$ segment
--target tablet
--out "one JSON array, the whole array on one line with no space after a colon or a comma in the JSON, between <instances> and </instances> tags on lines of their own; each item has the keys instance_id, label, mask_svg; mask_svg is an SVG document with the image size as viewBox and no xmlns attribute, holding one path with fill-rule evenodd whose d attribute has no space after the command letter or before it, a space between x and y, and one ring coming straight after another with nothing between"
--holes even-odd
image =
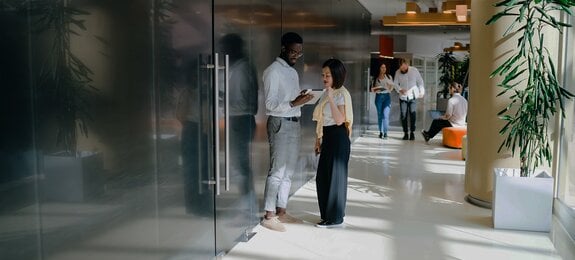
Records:
<instances>
[{"instance_id":1,"label":"tablet","mask_svg":"<svg viewBox=\"0 0 575 260\"><path fill-rule=\"evenodd\" d=\"M306 89L306 93L308 94L312 94L314 97L309 101L304 104L305 105L312 105L316 103L321 97L323 95L324 89Z\"/></svg>"}]
</instances>

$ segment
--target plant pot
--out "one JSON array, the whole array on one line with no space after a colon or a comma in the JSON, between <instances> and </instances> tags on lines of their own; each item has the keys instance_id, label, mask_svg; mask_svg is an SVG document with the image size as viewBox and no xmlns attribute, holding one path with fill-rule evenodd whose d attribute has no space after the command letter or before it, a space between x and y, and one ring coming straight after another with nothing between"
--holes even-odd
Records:
<instances>
[{"instance_id":1,"label":"plant pot","mask_svg":"<svg viewBox=\"0 0 575 260\"><path fill-rule=\"evenodd\" d=\"M504 168L494 168L494 175L493 202L493 220L494 228L533 231L549 232L551 227L553 195L554 178L549 175L545 170L538 170L534 177L519 177L520 169Z\"/></svg>"},{"instance_id":2,"label":"plant pot","mask_svg":"<svg viewBox=\"0 0 575 260\"><path fill-rule=\"evenodd\" d=\"M70 156L63 153L59 153L50 155L45 155L43 159L43 170L44 178L41 185L42 194L45 199L50 201L71 202L83 202L100 194L103 190L103 161L101 153L87 152L81 152L79 156Z\"/></svg>"}]
</instances>

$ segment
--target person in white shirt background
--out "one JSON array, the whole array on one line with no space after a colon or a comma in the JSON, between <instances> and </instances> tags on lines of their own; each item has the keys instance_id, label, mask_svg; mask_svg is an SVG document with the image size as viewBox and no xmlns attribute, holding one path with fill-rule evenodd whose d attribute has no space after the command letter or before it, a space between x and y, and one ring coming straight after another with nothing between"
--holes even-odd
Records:
<instances>
[{"instance_id":1,"label":"person in white shirt background","mask_svg":"<svg viewBox=\"0 0 575 260\"><path fill-rule=\"evenodd\" d=\"M379 138L387 139L388 135L387 136L389 125L389 115L391 108L391 100L390 93L393 88L393 81L391 77L387 72L386 64L382 63L380 64L378 76L374 80L371 89L372 92L376 93L375 98L375 104L377 111L378 120Z\"/></svg>"},{"instance_id":2,"label":"person in white shirt background","mask_svg":"<svg viewBox=\"0 0 575 260\"><path fill-rule=\"evenodd\" d=\"M286 230L282 223L301 223L304 222L290 215L286 211L292 176L296 168L299 153L301 126L299 120L301 113L300 107L314 97L310 94L306 94L300 89L298 72L292 67L303 54L303 39L297 33L289 32L283 35L281 39L281 52L274 62L265 69L263 77L266 114L268 115L267 126L268 141L270 146L270 167L266 181L264 195L264 207L265 213L260 225L269 229L282 232Z\"/></svg>"},{"instance_id":3,"label":"person in white shirt background","mask_svg":"<svg viewBox=\"0 0 575 260\"><path fill-rule=\"evenodd\" d=\"M415 140L414 132L416 129L416 113L417 105L416 100L424 97L425 92L423 80L417 68L410 66L406 60L400 58L399 60L400 68L395 72L394 81L394 87L399 94L400 102L401 121L404 134L403 140ZM409 129L408 126L408 117L409 119Z\"/></svg>"},{"instance_id":4,"label":"person in white shirt background","mask_svg":"<svg viewBox=\"0 0 575 260\"><path fill-rule=\"evenodd\" d=\"M468 103L466 99L461 95L462 90L462 86L458 83L452 82L449 87L449 93L451 97L448 102L445 114L438 119L434 119L428 131L424 130L421 132L426 142L433 138L439 131L446 127L465 127L468 107Z\"/></svg>"}]
</instances>

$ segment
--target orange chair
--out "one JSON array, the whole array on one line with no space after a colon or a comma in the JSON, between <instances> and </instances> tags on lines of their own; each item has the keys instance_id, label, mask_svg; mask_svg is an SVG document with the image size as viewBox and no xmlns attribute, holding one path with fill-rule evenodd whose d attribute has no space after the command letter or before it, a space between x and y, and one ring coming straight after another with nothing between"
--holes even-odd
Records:
<instances>
[{"instance_id":1,"label":"orange chair","mask_svg":"<svg viewBox=\"0 0 575 260\"><path fill-rule=\"evenodd\" d=\"M458 149L462 148L462 139L467 133L467 129L464 127L447 127L442 129L443 139L443 145L447 147L454 148L458 148Z\"/></svg>"}]
</instances>

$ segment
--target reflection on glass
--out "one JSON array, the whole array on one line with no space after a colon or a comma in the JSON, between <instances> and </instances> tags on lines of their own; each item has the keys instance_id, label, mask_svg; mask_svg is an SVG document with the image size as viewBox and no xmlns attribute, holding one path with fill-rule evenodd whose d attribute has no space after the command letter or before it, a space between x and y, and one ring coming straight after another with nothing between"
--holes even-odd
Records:
<instances>
[{"instance_id":1,"label":"reflection on glass","mask_svg":"<svg viewBox=\"0 0 575 260\"><path fill-rule=\"evenodd\" d=\"M185 198L185 207L187 213L199 216L213 216L213 212L209 211L213 208L213 195L206 184L209 179L207 165L208 158L206 153L208 136L205 127L201 127L200 120L202 110L200 105L200 93L195 76L188 75L185 82L179 90L176 106L176 116L182 125L181 140L181 147L182 169L184 178ZM194 74L198 69L196 65L197 61L191 60L183 62L184 66L183 71L187 71L188 74Z\"/></svg>"},{"instance_id":2,"label":"reflection on glass","mask_svg":"<svg viewBox=\"0 0 575 260\"><path fill-rule=\"evenodd\" d=\"M255 131L255 118L258 108L258 86L257 75L253 66L245 53L244 44L244 40L237 34L227 34L221 38L219 42L222 52L229 55L229 73L228 77L229 85L229 98L230 138L229 142L230 148L230 177L233 183L238 183L240 195L242 196L244 206L248 206L255 202L255 197L253 183L253 176L250 163L251 147Z\"/></svg>"}]
</instances>

